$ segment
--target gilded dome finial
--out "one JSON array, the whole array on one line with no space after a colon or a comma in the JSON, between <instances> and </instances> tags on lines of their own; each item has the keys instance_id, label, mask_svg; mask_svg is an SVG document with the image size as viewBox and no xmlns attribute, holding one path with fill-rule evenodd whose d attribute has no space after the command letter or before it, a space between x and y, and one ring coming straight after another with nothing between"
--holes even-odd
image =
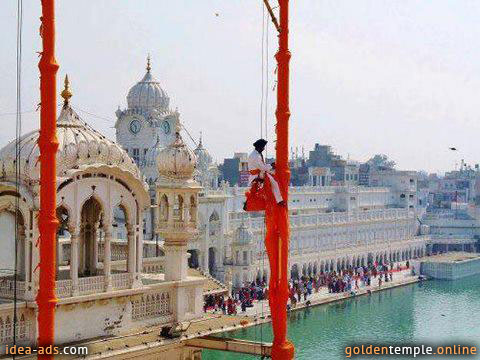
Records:
<instances>
[{"instance_id":1,"label":"gilded dome finial","mask_svg":"<svg viewBox=\"0 0 480 360\"><path fill-rule=\"evenodd\" d=\"M64 100L64 106L68 105L69 103L69 101L73 94L72 93L70 90L68 75L65 76L64 85L64 89L61 93L61 96Z\"/></svg>"},{"instance_id":2,"label":"gilded dome finial","mask_svg":"<svg viewBox=\"0 0 480 360\"><path fill-rule=\"evenodd\" d=\"M147 66L146 68L147 72L150 72L151 68L151 61L150 54L148 54L147 59Z\"/></svg>"}]
</instances>

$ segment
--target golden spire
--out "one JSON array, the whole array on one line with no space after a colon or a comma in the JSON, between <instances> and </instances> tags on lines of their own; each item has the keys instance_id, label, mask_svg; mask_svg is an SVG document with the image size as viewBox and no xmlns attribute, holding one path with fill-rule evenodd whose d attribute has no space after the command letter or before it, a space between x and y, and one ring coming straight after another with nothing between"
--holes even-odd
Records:
<instances>
[{"instance_id":1,"label":"golden spire","mask_svg":"<svg viewBox=\"0 0 480 360\"><path fill-rule=\"evenodd\" d=\"M68 105L69 101L73 94L72 93L70 90L68 75L65 76L64 85L64 89L61 93L61 97L64 99L64 106Z\"/></svg>"},{"instance_id":2,"label":"golden spire","mask_svg":"<svg viewBox=\"0 0 480 360\"><path fill-rule=\"evenodd\" d=\"M147 66L146 68L147 72L150 72L151 68L150 55L151 54L148 54L147 59Z\"/></svg>"}]
</instances>

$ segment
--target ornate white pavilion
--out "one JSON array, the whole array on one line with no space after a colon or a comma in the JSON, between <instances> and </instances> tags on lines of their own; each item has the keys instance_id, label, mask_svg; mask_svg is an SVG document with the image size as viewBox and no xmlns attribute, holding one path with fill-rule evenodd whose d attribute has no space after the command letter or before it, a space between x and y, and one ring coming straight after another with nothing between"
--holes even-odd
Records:
<instances>
[{"instance_id":1,"label":"ornate white pavilion","mask_svg":"<svg viewBox=\"0 0 480 360\"><path fill-rule=\"evenodd\" d=\"M146 325L171 324L202 317L204 276L191 276L187 271L187 244L196 232L197 193L200 188L193 179L196 158L192 150L187 148L180 135L180 127L176 127L176 140L159 154L157 192L166 195L167 202L162 202L156 212L166 215L158 225L158 231L174 234L166 237L165 251L169 254L167 267L164 258L155 258L156 270L163 270L161 274L145 274L152 271L152 261L144 265L143 214L151 205L148 187L135 162L121 147L95 130L79 117L70 103L71 94L67 77L63 93L64 103L57 121L57 135L59 146L57 157L57 215L60 223L57 239L57 265L56 282L58 302L56 313L56 342L60 344L102 336L115 335ZM35 297L39 286L38 214L39 210L39 130L23 135L16 144L15 140L0 150L0 241L2 248L0 260L0 346L11 343L13 336L14 269L17 268L17 343L35 343L37 330ZM113 233L126 232L126 240L113 239ZM184 348L186 356L192 351ZM123 250L125 254L114 253ZM15 252L15 239L18 246Z\"/></svg>"}]
</instances>

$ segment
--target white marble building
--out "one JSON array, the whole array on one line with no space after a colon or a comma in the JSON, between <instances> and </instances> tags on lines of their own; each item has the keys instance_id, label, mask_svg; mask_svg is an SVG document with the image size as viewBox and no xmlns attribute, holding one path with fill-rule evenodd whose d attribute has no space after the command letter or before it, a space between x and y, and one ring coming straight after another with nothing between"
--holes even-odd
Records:
<instances>
[{"instance_id":1,"label":"white marble building","mask_svg":"<svg viewBox=\"0 0 480 360\"><path fill-rule=\"evenodd\" d=\"M127 100L127 108L123 110L119 108L116 112L117 120L115 124L116 134L116 140L134 160L144 176L149 187L149 191L153 205L155 197L155 185L158 178L158 172L156 161L160 151L175 141L175 130L180 124L180 111L170 109L170 100L166 92L158 81L153 76L150 61L148 57L146 71L142 79L138 82L128 91ZM202 185L215 188L218 183L218 167L213 163L212 158L205 149L201 138L194 152L198 159L194 177ZM143 229L145 240L156 240L153 209L148 209L145 214Z\"/></svg>"},{"instance_id":2,"label":"white marble building","mask_svg":"<svg viewBox=\"0 0 480 360\"><path fill-rule=\"evenodd\" d=\"M291 236L289 266L293 277L364 264L370 261L386 259L394 261L402 261L424 255L429 235L420 236L414 210L393 206L388 200L392 198L390 188L347 186L326 187L291 187L289 205L291 229ZM230 269L234 287L261 277L268 278L268 259L264 250L265 225L263 214L245 213L242 209L245 188L224 188L215 190L205 190L199 199L199 217L201 236L190 244L190 252L196 257L201 268L222 280L226 271Z\"/></svg>"},{"instance_id":3,"label":"white marble building","mask_svg":"<svg viewBox=\"0 0 480 360\"><path fill-rule=\"evenodd\" d=\"M315 186L291 188L289 205L292 228L290 263L293 274L364 263L371 259L388 258L396 261L422 255L425 248L426 237L416 236L418 230L415 215L416 189L416 174L409 172L397 172L391 175L377 174L371 179L374 187L342 186L320 186L330 184L331 173L326 169L324 174L316 173ZM268 274L268 262L264 253L263 239L264 235L262 214L247 214L242 210L245 188L230 187L226 184L218 185L218 168L213 162L211 157L201 140L194 152L197 158L195 178L203 187L199 195L198 209L199 235L195 241L189 243L190 266L197 267L223 281L227 269L231 270L234 285ZM174 140L173 130L179 123L179 111L169 110L169 98L158 82L153 77L149 61L144 78L130 89L127 97L128 109L117 111L117 140L134 158L150 184L154 184L158 177L157 166L153 163L159 151ZM236 261L236 253L239 243L246 245L234 236L242 223L252 234L250 255L247 263ZM155 240L154 222L155 215L152 210L145 215L145 239ZM157 204L160 200L151 186L151 204ZM325 175L324 181L317 175Z\"/></svg>"},{"instance_id":4,"label":"white marble building","mask_svg":"<svg viewBox=\"0 0 480 360\"><path fill-rule=\"evenodd\" d=\"M165 250L168 258L143 259L144 240L143 221L145 209L149 211L151 202L147 185L134 160L117 144L96 131L79 117L70 105L70 94L67 78L62 95L65 101L57 121L57 136L59 143L57 158L57 215L60 223L57 239L58 256L56 278L56 292L58 299L55 318L56 344L69 343L103 336L118 335L150 325L169 325L203 317L203 289L205 278L201 276L190 276L187 272L187 244L196 235L197 221L197 194L200 187L193 180L195 156L184 144L179 134L179 123L174 130L174 142L160 151L155 189L160 194L174 194L179 199L188 194L184 202L167 208L167 213L172 215L158 225L157 230L165 236ZM16 158L16 141L11 142L0 151L0 243L2 247L0 282L0 354L13 340L14 281L13 277L15 253L15 220L19 225L18 238L16 295L18 302L17 344L35 344L38 334L36 296L39 289L39 233L38 226L39 204L39 130L21 136L19 140L20 157ZM179 346L170 352L166 351L161 359L180 358L193 359L194 350ZM123 226L126 240L114 239L115 229ZM20 164L20 177L16 176L16 161ZM119 254L113 253L119 244L123 252ZM161 212L154 206L153 211Z\"/></svg>"}]
</instances>

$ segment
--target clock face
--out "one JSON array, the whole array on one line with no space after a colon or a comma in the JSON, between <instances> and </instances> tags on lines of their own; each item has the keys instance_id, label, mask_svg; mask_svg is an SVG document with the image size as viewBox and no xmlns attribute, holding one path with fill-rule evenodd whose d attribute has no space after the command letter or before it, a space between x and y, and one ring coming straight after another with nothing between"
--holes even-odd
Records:
<instances>
[{"instance_id":1,"label":"clock face","mask_svg":"<svg viewBox=\"0 0 480 360\"><path fill-rule=\"evenodd\" d=\"M166 135L170 134L171 129L170 124L168 121L163 121L162 125L161 125L163 130Z\"/></svg>"},{"instance_id":2,"label":"clock face","mask_svg":"<svg viewBox=\"0 0 480 360\"><path fill-rule=\"evenodd\" d=\"M139 133L141 129L141 125L139 121L140 120L135 119L130 122L129 128L132 134L137 134Z\"/></svg>"}]
</instances>

